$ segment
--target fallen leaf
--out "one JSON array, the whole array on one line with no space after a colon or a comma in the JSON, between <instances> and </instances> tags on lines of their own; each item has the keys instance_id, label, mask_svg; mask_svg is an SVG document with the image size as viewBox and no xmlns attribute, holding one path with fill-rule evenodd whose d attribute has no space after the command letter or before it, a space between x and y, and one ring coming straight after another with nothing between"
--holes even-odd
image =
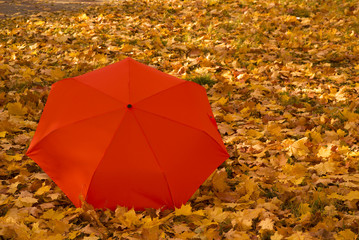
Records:
<instances>
[{"instance_id":1,"label":"fallen leaf","mask_svg":"<svg viewBox=\"0 0 359 240\"><path fill-rule=\"evenodd\" d=\"M349 229L345 229L345 230L338 232L339 233L335 235L335 239L338 240L353 240L357 239L357 237L358 235L353 232Z\"/></svg>"},{"instance_id":2,"label":"fallen leaf","mask_svg":"<svg viewBox=\"0 0 359 240\"><path fill-rule=\"evenodd\" d=\"M310 152L308 148L305 144L309 138L305 137L294 142L290 147L290 152L294 157L299 158L307 156L309 152Z\"/></svg>"},{"instance_id":3,"label":"fallen leaf","mask_svg":"<svg viewBox=\"0 0 359 240\"><path fill-rule=\"evenodd\" d=\"M175 208L175 215L178 216L182 215L187 216L192 215L192 207L188 204L186 205L182 205L181 208L177 209L179 208Z\"/></svg>"},{"instance_id":4,"label":"fallen leaf","mask_svg":"<svg viewBox=\"0 0 359 240\"><path fill-rule=\"evenodd\" d=\"M14 103L8 103L7 106L8 111L10 115L20 116L24 116L28 111L28 109L21 104L22 103L16 102Z\"/></svg>"},{"instance_id":5,"label":"fallen leaf","mask_svg":"<svg viewBox=\"0 0 359 240\"><path fill-rule=\"evenodd\" d=\"M268 218L265 219L259 222L259 226L260 226L262 230L273 230L274 228L274 223L272 219Z\"/></svg>"}]
</instances>

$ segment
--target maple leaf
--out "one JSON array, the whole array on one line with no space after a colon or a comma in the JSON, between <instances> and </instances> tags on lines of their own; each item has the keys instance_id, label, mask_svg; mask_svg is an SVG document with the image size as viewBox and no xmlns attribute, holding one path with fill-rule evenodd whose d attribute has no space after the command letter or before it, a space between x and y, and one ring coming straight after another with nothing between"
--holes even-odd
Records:
<instances>
[{"instance_id":1,"label":"maple leaf","mask_svg":"<svg viewBox=\"0 0 359 240\"><path fill-rule=\"evenodd\" d=\"M89 237L85 237L82 239L87 240L99 240L100 238L96 236L87 236Z\"/></svg>"},{"instance_id":2,"label":"maple leaf","mask_svg":"<svg viewBox=\"0 0 359 240\"><path fill-rule=\"evenodd\" d=\"M33 204L38 202L38 199L28 196L29 197L19 197L17 202L17 206L19 207L23 206L28 207L32 206Z\"/></svg>"},{"instance_id":3,"label":"maple leaf","mask_svg":"<svg viewBox=\"0 0 359 240\"><path fill-rule=\"evenodd\" d=\"M104 5L76 10L71 3L72 12L51 13L50 6L43 2L36 3L37 7L49 6L48 12L0 20L0 180L0 238L9 239L182 239L203 238L291 240L329 238L340 240L358 239L358 153L359 96L358 31L358 7L355 1L323 1L319 5L313 1L237 1L151 1L130 0L109 2ZM67 76L73 77L128 57L132 57L173 75L200 83L204 85L223 140L231 156L196 193L185 205L178 209L136 211L118 207L114 212L103 209L95 209L87 204L77 210L50 178L30 159L24 155L30 139L33 135L46 102L51 83ZM0 1L0 17L7 17L3 13L6 2ZM23 0L17 2L17 7L22 6ZM58 7L56 0L51 5Z\"/></svg>"},{"instance_id":4,"label":"maple leaf","mask_svg":"<svg viewBox=\"0 0 359 240\"><path fill-rule=\"evenodd\" d=\"M274 228L274 223L272 219L268 218L265 219L260 222L259 221L259 226L260 226L262 230L273 230Z\"/></svg>"},{"instance_id":5,"label":"maple leaf","mask_svg":"<svg viewBox=\"0 0 359 240\"><path fill-rule=\"evenodd\" d=\"M350 201L355 200L359 200L359 191L350 191L347 195L343 196L344 195L340 195L336 193L333 193L328 196L328 198L333 198L341 200L348 200Z\"/></svg>"},{"instance_id":6,"label":"maple leaf","mask_svg":"<svg viewBox=\"0 0 359 240\"><path fill-rule=\"evenodd\" d=\"M49 210L43 213L42 218L47 219L51 219L60 220L64 218L65 214L64 212L57 212L52 209L49 209Z\"/></svg>"},{"instance_id":7,"label":"maple leaf","mask_svg":"<svg viewBox=\"0 0 359 240\"><path fill-rule=\"evenodd\" d=\"M319 150L317 156L320 157L326 158L330 157L331 153L331 147L333 146L329 145L328 147L324 147L322 146Z\"/></svg>"},{"instance_id":8,"label":"maple leaf","mask_svg":"<svg viewBox=\"0 0 359 240\"><path fill-rule=\"evenodd\" d=\"M28 109L26 107L22 106L22 104L18 102L14 103L10 103L7 105L7 109L8 109L10 115L16 115L21 116L25 115L28 111Z\"/></svg>"},{"instance_id":9,"label":"maple leaf","mask_svg":"<svg viewBox=\"0 0 359 240\"><path fill-rule=\"evenodd\" d=\"M295 157L297 158L301 158L307 156L308 153L310 152L308 148L305 144L307 141L308 140L307 136L296 141L291 145L289 149L291 154Z\"/></svg>"},{"instance_id":10,"label":"maple leaf","mask_svg":"<svg viewBox=\"0 0 359 240\"><path fill-rule=\"evenodd\" d=\"M225 170L226 169L223 169L219 171L216 171L212 177L212 182L214 189L215 189L220 192L224 192L230 189L229 188L227 181L227 174Z\"/></svg>"},{"instance_id":11,"label":"maple leaf","mask_svg":"<svg viewBox=\"0 0 359 240\"><path fill-rule=\"evenodd\" d=\"M318 175L323 175L327 173L330 173L335 172L337 164L336 163L332 161L328 161L328 162L321 163L314 166L313 169L315 169L317 171Z\"/></svg>"},{"instance_id":12,"label":"maple leaf","mask_svg":"<svg viewBox=\"0 0 359 240\"><path fill-rule=\"evenodd\" d=\"M275 232L274 235L272 235L270 239L273 240L282 240L284 238L283 235L282 235L277 232Z\"/></svg>"},{"instance_id":13,"label":"maple leaf","mask_svg":"<svg viewBox=\"0 0 359 240\"><path fill-rule=\"evenodd\" d=\"M175 208L175 215L178 215L176 216L182 215L187 216L192 215L192 207L188 204L186 205L182 205L181 208L177 209L179 208Z\"/></svg>"},{"instance_id":14,"label":"maple leaf","mask_svg":"<svg viewBox=\"0 0 359 240\"><path fill-rule=\"evenodd\" d=\"M255 209L247 209L243 211L240 215L240 217L238 220L239 223L242 224L243 228L248 229L252 226L253 222L253 219L257 218L261 213L265 211L263 208L257 208Z\"/></svg>"},{"instance_id":15,"label":"maple leaf","mask_svg":"<svg viewBox=\"0 0 359 240\"><path fill-rule=\"evenodd\" d=\"M60 80L65 76L65 72L57 68L55 69L50 72L50 76L51 76L53 81Z\"/></svg>"},{"instance_id":16,"label":"maple leaf","mask_svg":"<svg viewBox=\"0 0 359 240\"><path fill-rule=\"evenodd\" d=\"M339 233L335 235L335 239L338 240L353 240L357 239L357 237L358 235L353 232L349 229L345 229L345 230L338 232Z\"/></svg>"},{"instance_id":17,"label":"maple leaf","mask_svg":"<svg viewBox=\"0 0 359 240\"><path fill-rule=\"evenodd\" d=\"M47 185L42 184L44 185L41 187L35 192L35 196L37 195L41 195L47 192L49 192L49 191L51 188L51 186Z\"/></svg>"},{"instance_id":18,"label":"maple leaf","mask_svg":"<svg viewBox=\"0 0 359 240\"><path fill-rule=\"evenodd\" d=\"M119 218L121 223L125 226L129 228L132 228L136 226L141 225L141 220L140 220L142 216L135 214L137 213L133 210L135 209L132 209L126 212Z\"/></svg>"}]
</instances>

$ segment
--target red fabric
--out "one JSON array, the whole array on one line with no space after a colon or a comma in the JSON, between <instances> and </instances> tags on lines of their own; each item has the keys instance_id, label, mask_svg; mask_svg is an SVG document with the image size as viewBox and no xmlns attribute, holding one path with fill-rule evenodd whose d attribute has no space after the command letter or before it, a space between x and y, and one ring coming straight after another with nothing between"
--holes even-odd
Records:
<instances>
[{"instance_id":1,"label":"red fabric","mask_svg":"<svg viewBox=\"0 0 359 240\"><path fill-rule=\"evenodd\" d=\"M60 81L53 85L37 129L27 153L54 181L77 207L81 206L80 195L96 208L105 208L114 209L119 205L140 210L147 208L168 208L179 207L186 202L203 182L228 156L215 122L207 97L205 89L200 85L173 77L129 58L119 62L80 76Z\"/></svg>"}]
</instances>

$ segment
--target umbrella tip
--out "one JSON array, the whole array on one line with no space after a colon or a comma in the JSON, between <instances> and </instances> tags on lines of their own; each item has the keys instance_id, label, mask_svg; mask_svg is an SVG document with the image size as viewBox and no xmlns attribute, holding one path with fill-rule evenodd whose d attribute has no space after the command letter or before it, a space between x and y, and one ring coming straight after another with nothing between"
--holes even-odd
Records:
<instances>
[{"instance_id":1,"label":"umbrella tip","mask_svg":"<svg viewBox=\"0 0 359 240\"><path fill-rule=\"evenodd\" d=\"M132 104L128 104L127 107L127 108L131 109L129 108L132 108Z\"/></svg>"}]
</instances>

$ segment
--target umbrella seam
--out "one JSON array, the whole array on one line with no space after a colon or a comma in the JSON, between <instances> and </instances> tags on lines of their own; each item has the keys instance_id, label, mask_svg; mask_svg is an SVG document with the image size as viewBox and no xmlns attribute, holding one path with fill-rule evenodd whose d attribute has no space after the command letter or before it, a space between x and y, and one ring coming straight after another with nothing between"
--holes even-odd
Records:
<instances>
[{"instance_id":1,"label":"umbrella seam","mask_svg":"<svg viewBox=\"0 0 359 240\"><path fill-rule=\"evenodd\" d=\"M224 152L228 154L227 150L222 147L214 137L209 134L204 130L187 124L170 118L168 118L159 114L153 113L140 108L137 108L137 110L145 112L149 114L155 115L155 116L166 119L167 120L172 121L177 123L188 127L204 133L209 136L212 140L216 142L216 143L220 148L220 149L224 150Z\"/></svg>"},{"instance_id":2,"label":"umbrella seam","mask_svg":"<svg viewBox=\"0 0 359 240\"><path fill-rule=\"evenodd\" d=\"M76 78L73 78L76 82L81 83L81 84L93 89L97 91L95 92L98 92L114 100L123 104L127 104L126 103L110 95L105 92L94 87L88 84L81 81L75 77Z\"/></svg>"},{"instance_id":3,"label":"umbrella seam","mask_svg":"<svg viewBox=\"0 0 359 240\"><path fill-rule=\"evenodd\" d=\"M163 92L168 90L179 86L183 84L187 84L190 82L183 80L184 82L179 83L173 86L171 86L156 93L148 96L136 102L136 104L140 103L141 102L157 95ZM182 80L181 78L180 80Z\"/></svg>"},{"instance_id":4,"label":"umbrella seam","mask_svg":"<svg viewBox=\"0 0 359 240\"><path fill-rule=\"evenodd\" d=\"M130 104L131 102L131 93L130 89L131 91L130 84L131 80L130 75L130 71L131 73L130 68L131 64L131 60L129 60L128 63L128 99Z\"/></svg>"},{"instance_id":5,"label":"umbrella seam","mask_svg":"<svg viewBox=\"0 0 359 240\"><path fill-rule=\"evenodd\" d=\"M35 146L42 142L45 139L55 132L73 124L75 124L84 121L88 120L108 114L121 110L121 108L119 108L114 110L113 110L103 113L89 117L72 122L69 123L62 126L51 131L43 137L33 146L31 150L35 148Z\"/></svg>"},{"instance_id":6,"label":"umbrella seam","mask_svg":"<svg viewBox=\"0 0 359 240\"><path fill-rule=\"evenodd\" d=\"M162 174L167 185L168 190L173 206L175 206L175 205L172 192L170 187L169 182L165 173L162 168L160 163L159 162L157 155L156 155L154 150L151 145L147 136L145 133L145 132L137 118L135 114L132 112L133 115L142 133L145 138L148 145L153 155L160 170Z\"/></svg>"},{"instance_id":7,"label":"umbrella seam","mask_svg":"<svg viewBox=\"0 0 359 240\"><path fill-rule=\"evenodd\" d=\"M89 182L88 187L86 193L85 200L87 200L88 192L90 188L92 182L95 174L97 170L97 169L102 161L108 150L109 149L112 142L116 135L116 134L120 128L123 121L126 115L126 112L123 116L116 129L114 132L114 133L110 140L108 145L104 151L104 153L100 159L97 165L94 169L95 169L93 173Z\"/></svg>"}]
</instances>

